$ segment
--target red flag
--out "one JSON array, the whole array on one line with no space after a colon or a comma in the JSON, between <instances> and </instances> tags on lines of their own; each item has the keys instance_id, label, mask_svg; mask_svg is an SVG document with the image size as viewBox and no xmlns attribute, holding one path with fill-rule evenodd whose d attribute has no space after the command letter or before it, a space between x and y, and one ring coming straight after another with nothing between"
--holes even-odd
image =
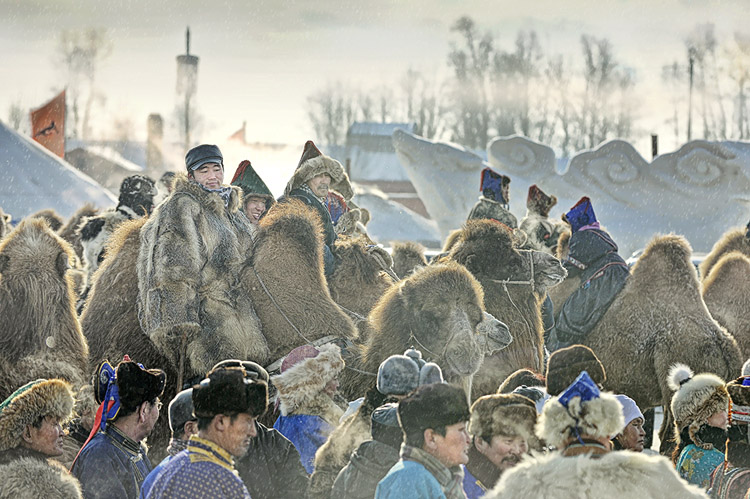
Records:
<instances>
[{"instance_id":1,"label":"red flag","mask_svg":"<svg viewBox=\"0 0 750 499\"><path fill-rule=\"evenodd\" d=\"M65 121L65 91L63 91L47 103L40 107L31 111L31 116L32 138L41 144L49 150L60 157L64 159L65 145L64 125Z\"/></svg>"}]
</instances>

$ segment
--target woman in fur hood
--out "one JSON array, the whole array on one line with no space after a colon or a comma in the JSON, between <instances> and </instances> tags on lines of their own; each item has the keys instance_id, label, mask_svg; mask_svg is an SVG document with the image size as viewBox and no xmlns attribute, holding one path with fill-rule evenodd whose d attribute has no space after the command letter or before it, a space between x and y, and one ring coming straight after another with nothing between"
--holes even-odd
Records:
<instances>
[{"instance_id":1,"label":"woman in fur hood","mask_svg":"<svg viewBox=\"0 0 750 499\"><path fill-rule=\"evenodd\" d=\"M536 436L558 450L545 455L529 457L502 475L498 485L485 497L524 499L538 498L565 499L572 497L586 499L609 497L641 499L678 499L707 497L700 489L683 481L665 457L646 455L629 451L611 452L610 438L621 431L624 425L622 409L615 396L609 393L602 393L584 370L577 379L564 392L548 401L536 426Z\"/></svg>"},{"instance_id":2,"label":"woman in fur hood","mask_svg":"<svg viewBox=\"0 0 750 499\"><path fill-rule=\"evenodd\" d=\"M281 415L275 422L274 427L294 444L300 454L302 463L308 473L312 473L315 453L339 423L344 410L332 399L338 388L338 377L344 366L339 347L333 344L325 344L319 349L311 345L304 345L291 351L282 362L280 374L270 379L278 391L278 398Z\"/></svg>"},{"instance_id":3,"label":"woman in fur hood","mask_svg":"<svg viewBox=\"0 0 750 499\"><path fill-rule=\"evenodd\" d=\"M74 400L68 382L58 379L47 380L41 379L22 386L0 404L0 498L39 497L56 499L81 498L80 484L64 467L50 458L57 458L63 454L63 436L62 423L71 416Z\"/></svg>"}]
</instances>

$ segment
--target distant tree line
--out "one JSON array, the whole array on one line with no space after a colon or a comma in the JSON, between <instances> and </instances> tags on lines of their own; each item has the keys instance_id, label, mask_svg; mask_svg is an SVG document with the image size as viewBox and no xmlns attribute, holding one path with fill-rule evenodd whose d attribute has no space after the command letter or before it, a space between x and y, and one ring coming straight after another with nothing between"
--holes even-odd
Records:
<instances>
[{"instance_id":1,"label":"distant tree line","mask_svg":"<svg viewBox=\"0 0 750 499\"><path fill-rule=\"evenodd\" d=\"M637 133L639 95L635 71L617 58L609 39L586 35L580 37L581 61L577 62L560 54L545 53L534 30L519 30L512 48L502 48L490 32L482 32L470 17L461 17L450 28L454 37L446 62L451 76L441 79L410 68L395 85L364 89L352 87L340 82L331 82L308 96L308 116L318 138L324 144L339 145L344 143L348 127L355 121L414 122L420 134L428 138L451 140L470 148L484 149L492 137L519 134L552 146L565 155L582 149L595 147L603 141L614 138L632 140ZM687 139L690 58L693 66L692 138L721 139L750 139L750 113L748 107L747 88L750 83L750 36L735 33L733 38L722 46L716 40L713 25L700 25L685 40L685 59L664 66L661 75L670 114L664 118L679 143Z\"/></svg>"}]
</instances>

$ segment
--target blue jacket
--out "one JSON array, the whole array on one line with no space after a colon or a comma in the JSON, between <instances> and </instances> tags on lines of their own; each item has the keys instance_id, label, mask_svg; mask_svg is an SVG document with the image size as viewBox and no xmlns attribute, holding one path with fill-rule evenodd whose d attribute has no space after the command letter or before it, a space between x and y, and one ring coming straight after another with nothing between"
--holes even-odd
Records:
<instances>
[{"instance_id":1,"label":"blue jacket","mask_svg":"<svg viewBox=\"0 0 750 499\"><path fill-rule=\"evenodd\" d=\"M415 461L407 460L401 460L392 467L388 473L379 483L376 490L375 499L446 499L439 481L421 464Z\"/></svg>"},{"instance_id":2,"label":"blue jacket","mask_svg":"<svg viewBox=\"0 0 750 499\"><path fill-rule=\"evenodd\" d=\"M486 494L486 489L481 486L479 480L471 474L469 470L463 465L464 472L463 489L468 499L476 499L482 497Z\"/></svg>"},{"instance_id":3,"label":"blue jacket","mask_svg":"<svg viewBox=\"0 0 750 499\"><path fill-rule=\"evenodd\" d=\"M280 416L275 422L273 427L277 430L293 444L299 452L301 462L307 473L311 474L314 469L314 459L316 450L325 443L334 428L329 424L320 416L304 415L291 415L287 416Z\"/></svg>"},{"instance_id":4,"label":"blue jacket","mask_svg":"<svg viewBox=\"0 0 750 499\"><path fill-rule=\"evenodd\" d=\"M148 495L158 474L172 458L174 456L168 455L153 469L145 479L141 487L140 496L139 494L140 499L145 499Z\"/></svg>"},{"instance_id":5,"label":"blue jacket","mask_svg":"<svg viewBox=\"0 0 750 499\"><path fill-rule=\"evenodd\" d=\"M143 447L123 434L113 426L107 425L105 432L99 431L82 450L70 473L80 481L84 499L138 498L142 482L153 468Z\"/></svg>"}]
</instances>

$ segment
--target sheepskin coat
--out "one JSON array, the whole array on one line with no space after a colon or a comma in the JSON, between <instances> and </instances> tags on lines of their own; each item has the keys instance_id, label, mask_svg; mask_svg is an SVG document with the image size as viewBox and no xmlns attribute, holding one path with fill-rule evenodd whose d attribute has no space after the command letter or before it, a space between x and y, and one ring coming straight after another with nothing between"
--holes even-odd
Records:
<instances>
[{"instance_id":1,"label":"sheepskin coat","mask_svg":"<svg viewBox=\"0 0 750 499\"><path fill-rule=\"evenodd\" d=\"M481 196L468 215L467 220L478 219L488 219L495 220L513 229L519 228L517 219L508 209L506 204Z\"/></svg>"},{"instance_id":2,"label":"sheepskin coat","mask_svg":"<svg viewBox=\"0 0 750 499\"><path fill-rule=\"evenodd\" d=\"M177 361L180 337L185 331L188 336L186 354L191 374L206 373L215 363L228 358L249 359L264 365L269 359L268 347L262 334L260 322L254 310L245 285L252 270L251 263L254 228L241 210L241 189L233 186L227 207L221 196L180 174L175 180L173 194L155 210L141 230L141 243L137 267L139 290L138 303L141 326L167 357Z\"/></svg>"},{"instance_id":3,"label":"sheepskin coat","mask_svg":"<svg viewBox=\"0 0 750 499\"><path fill-rule=\"evenodd\" d=\"M607 497L616 497L620 499L683 499L708 497L699 489L681 480L667 458L628 451L618 451L596 456L584 454L573 457L564 457L557 452L542 456L529 457L503 474L497 486L485 496L489 499L502 498L527 499L545 498L550 499L586 498L597 499Z\"/></svg>"},{"instance_id":4,"label":"sheepskin coat","mask_svg":"<svg viewBox=\"0 0 750 499\"><path fill-rule=\"evenodd\" d=\"M19 447L0 453L0 499L30 499L34 498L57 499L77 499L82 497L81 489L77 480L69 474L65 468L54 460L48 460L46 456L29 449Z\"/></svg>"}]
</instances>

